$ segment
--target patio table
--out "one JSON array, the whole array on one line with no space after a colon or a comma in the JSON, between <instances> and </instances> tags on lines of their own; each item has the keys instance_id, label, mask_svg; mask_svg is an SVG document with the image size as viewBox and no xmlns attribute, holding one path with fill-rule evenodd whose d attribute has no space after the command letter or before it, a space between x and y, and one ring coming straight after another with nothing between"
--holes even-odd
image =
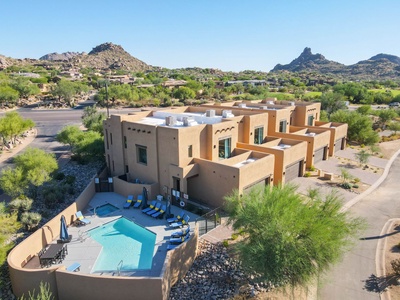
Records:
<instances>
[{"instance_id":1,"label":"patio table","mask_svg":"<svg viewBox=\"0 0 400 300\"><path fill-rule=\"evenodd\" d=\"M50 244L50 245L46 251L40 256L40 264L43 266L48 266L52 264L55 260L56 258L60 257L60 256L65 244Z\"/></svg>"}]
</instances>

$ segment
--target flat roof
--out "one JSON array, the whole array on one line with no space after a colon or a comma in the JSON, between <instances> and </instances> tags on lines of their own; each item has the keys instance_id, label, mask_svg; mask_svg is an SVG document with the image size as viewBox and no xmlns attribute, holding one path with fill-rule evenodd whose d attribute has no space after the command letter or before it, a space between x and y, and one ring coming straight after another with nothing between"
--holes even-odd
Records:
<instances>
[{"instance_id":1,"label":"flat roof","mask_svg":"<svg viewBox=\"0 0 400 300\"><path fill-rule=\"evenodd\" d=\"M203 113L187 112L178 113L166 111L154 111L152 116L145 117L137 121L137 123L159 126L176 127L182 127L193 126L201 124L216 124L222 122L223 116L221 115L216 115L214 109L214 115L207 116L207 112ZM234 114L229 114L229 109L225 118L234 117ZM167 125L167 120L168 116L172 118L170 125Z\"/></svg>"}]
</instances>

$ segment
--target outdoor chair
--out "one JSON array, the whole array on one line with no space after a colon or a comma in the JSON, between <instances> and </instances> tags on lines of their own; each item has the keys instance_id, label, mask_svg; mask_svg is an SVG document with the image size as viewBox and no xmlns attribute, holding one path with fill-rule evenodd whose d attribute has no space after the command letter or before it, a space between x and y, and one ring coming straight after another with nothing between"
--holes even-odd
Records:
<instances>
[{"instance_id":1,"label":"outdoor chair","mask_svg":"<svg viewBox=\"0 0 400 300\"><path fill-rule=\"evenodd\" d=\"M79 211L75 213L76 217L77 217L76 221L75 221L77 225L86 225L91 223L91 221L83 216L81 211Z\"/></svg>"},{"instance_id":2,"label":"outdoor chair","mask_svg":"<svg viewBox=\"0 0 400 300\"><path fill-rule=\"evenodd\" d=\"M184 242L188 239L189 239L190 235L190 233L188 233L185 235L180 237L174 238L170 238L169 241L170 244L180 244Z\"/></svg>"},{"instance_id":3,"label":"outdoor chair","mask_svg":"<svg viewBox=\"0 0 400 300\"><path fill-rule=\"evenodd\" d=\"M177 238L187 235L190 231L190 227L189 225L184 229L183 229L180 231L175 232L171 234L172 239L173 238Z\"/></svg>"},{"instance_id":4,"label":"outdoor chair","mask_svg":"<svg viewBox=\"0 0 400 300\"><path fill-rule=\"evenodd\" d=\"M143 213L147 213L149 211L153 210L156 204L156 200L153 200L149 206L149 207L143 209L142 211Z\"/></svg>"},{"instance_id":5,"label":"outdoor chair","mask_svg":"<svg viewBox=\"0 0 400 300\"><path fill-rule=\"evenodd\" d=\"M154 209L151 210L146 212L147 215L151 215L159 211L161 207L161 205L162 205L159 201L154 208Z\"/></svg>"},{"instance_id":6,"label":"outdoor chair","mask_svg":"<svg viewBox=\"0 0 400 300\"><path fill-rule=\"evenodd\" d=\"M158 212L152 214L150 215L154 218L161 218L165 212L166 208L166 207L165 203Z\"/></svg>"},{"instance_id":7,"label":"outdoor chair","mask_svg":"<svg viewBox=\"0 0 400 300\"><path fill-rule=\"evenodd\" d=\"M168 217L167 222L172 223L178 222L182 220L183 219L185 214L183 210L176 216L171 218L169 218Z\"/></svg>"},{"instance_id":8,"label":"outdoor chair","mask_svg":"<svg viewBox=\"0 0 400 300\"><path fill-rule=\"evenodd\" d=\"M137 201L134 203L133 208L139 208L142 204L142 195L138 195L137 197Z\"/></svg>"},{"instance_id":9,"label":"outdoor chair","mask_svg":"<svg viewBox=\"0 0 400 300\"><path fill-rule=\"evenodd\" d=\"M129 208L133 203L133 195L128 195L127 199L124 205L123 206L124 209L129 209Z\"/></svg>"},{"instance_id":10,"label":"outdoor chair","mask_svg":"<svg viewBox=\"0 0 400 300\"><path fill-rule=\"evenodd\" d=\"M178 222L172 223L169 225L173 228L177 228L180 227L184 225L188 225L188 223L190 219L191 218L187 215L186 214L183 220Z\"/></svg>"}]
</instances>

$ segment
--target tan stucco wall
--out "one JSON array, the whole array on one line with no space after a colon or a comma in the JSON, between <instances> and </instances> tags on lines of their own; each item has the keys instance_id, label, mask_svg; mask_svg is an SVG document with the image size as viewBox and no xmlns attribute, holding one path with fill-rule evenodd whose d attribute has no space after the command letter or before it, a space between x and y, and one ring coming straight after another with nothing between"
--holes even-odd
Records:
<instances>
[{"instance_id":1,"label":"tan stucco wall","mask_svg":"<svg viewBox=\"0 0 400 300\"><path fill-rule=\"evenodd\" d=\"M158 183L148 184L138 184L122 180L117 177L113 177L114 185L114 192L115 192L126 197L129 195L133 195L135 200L136 198L137 200L137 196L142 194L143 188L144 187L147 189L149 200L154 199L156 199L156 197L159 193L159 185Z\"/></svg>"},{"instance_id":2,"label":"tan stucco wall","mask_svg":"<svg viewBox=\"0 0 400 300\"><path fill-rule=\"evenodd\" d=\"M22 267L44 247L58 236L60 217L64 215L69 225L76 211L77 204L75 202L14 248L9 254L7 259L13 292L18 297L27 296L29 291L38 290L40 282L49 283L52 294L58 299L129 299L146 300L150 299L159 300L164 300L168 299L170 287L183 277L191 266L196 256L198 244L198 226L196 225L190 239L181 246L169 252L163 266L163 271L159 277L116 277L85 274L78 272L66 272L65 266L41 269L26 269ZM79 197L79 206L86 205L94 197L94 180Z\"/></svg>"}]
</instances>

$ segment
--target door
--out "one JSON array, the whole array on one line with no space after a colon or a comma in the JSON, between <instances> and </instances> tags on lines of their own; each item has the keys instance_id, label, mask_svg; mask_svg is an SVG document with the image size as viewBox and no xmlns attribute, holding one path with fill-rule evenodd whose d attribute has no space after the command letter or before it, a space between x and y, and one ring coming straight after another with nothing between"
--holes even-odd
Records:
<instances>
[{"instance_id":1,"label":"door","mask_svg":"<svg viewBox=\"0 0 400 300\"><path fill-rule=\"evenodd\" d=\"M302 161L298 161L290 165L285 168L285 182L287 182L301 176L301 171Z\"/></svg>"},{"instance_id":2,"label":"door","mask_svg":"<svg viewBox=\"0 0 400 300\"><path fill-rule=\"evenodd\" d=\"M325 148L327 147L323 147L317 150L315 150L314 155L314 164L321 161L325 158Z\"/></svg>"}]
</instances>

